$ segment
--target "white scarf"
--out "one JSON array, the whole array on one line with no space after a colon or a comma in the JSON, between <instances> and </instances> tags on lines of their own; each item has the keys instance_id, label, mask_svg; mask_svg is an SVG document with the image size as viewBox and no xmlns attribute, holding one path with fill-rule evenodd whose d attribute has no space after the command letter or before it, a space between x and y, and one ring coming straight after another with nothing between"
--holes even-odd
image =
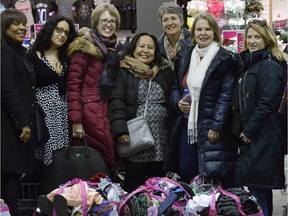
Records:
<instances>
[{"instance_id":1,"label":"white scarf","mask_svg":"<svg viewBox=\"0 0 288 216\"><path fill-rule=\"evenodd\" d=\"M207 70L219 49L220 49L218 42L212 42L208 47L201 49L197 44L194 49L191 56L189 69L187 79L187 83L190 95L191 95L191 106L189 114L188 123L188 140L190 144L197 143L197 125L198 113L198 109L200 94L202 86Z\"/></svg>"}]
</instances>

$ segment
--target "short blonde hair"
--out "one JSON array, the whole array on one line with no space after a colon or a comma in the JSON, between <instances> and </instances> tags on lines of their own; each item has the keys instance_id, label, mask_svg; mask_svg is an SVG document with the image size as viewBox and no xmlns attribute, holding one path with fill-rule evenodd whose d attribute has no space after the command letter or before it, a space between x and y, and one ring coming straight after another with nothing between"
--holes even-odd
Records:
<instances>
[{"instance_id":1,"label":"short blonde hair","mask_svg":"<svg viewBox=\"0 0 288 216\"><path fill-rule=\"evenodd\" d=\"M199 13L195 18L192 25L191 30L191 39L193 44L196 44L195 33L195 25L198 20L203 19L207 21L211 29L213 30L214 34L214 41L218 42L220 46L221 44L222 46L222 41L221 32L220 28L216 20L213 15L212 15L208 13Z\"/></svg>"},{"instance_id":2,"label":"short blonde hair","mask_svg":"<svg viewBox=\"0 0 288 216\"><path fill-rule=\"evenodd\" d=\"M107 3L102 3L104 4L99 4L94 10L92 13L91 18L91 27L95 29L95 27L96 29L99 22L99 19L102 13L106 11L111 15L114 16L117 22L116 23L116 29L119 29L120 25L120 15L117 9L111 4Z\"/></svg>"}]
</instances>

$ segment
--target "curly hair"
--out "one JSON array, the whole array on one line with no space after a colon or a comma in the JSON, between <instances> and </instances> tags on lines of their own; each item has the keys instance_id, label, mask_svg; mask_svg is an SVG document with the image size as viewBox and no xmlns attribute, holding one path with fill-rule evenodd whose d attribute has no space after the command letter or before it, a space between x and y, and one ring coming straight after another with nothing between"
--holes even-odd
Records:
<instances>
[{"instance_id":1,"label":"curly hair","mask_svg":"<svg viewBox=\"0 0 288 216\"><path fill-rule=\"evenodd\" d=\"M162 62L162 56L160 51L160 47L158 43L157 39L154 35L144 32L142 33L136 34L132 39L128 45L121 54L120 60L121 59L122 59L126 56L130 56L134 57L133 54L136 48L138 42L141 36L147 36L151 37L154 42L155 48L154 60L152 61L151 65L153 65L160 66Z\"/></svg>"},{"instance_id":2,"label":"curly hair","mask_svg":"<svg viewBox=\"0 0 288 216\"><path fill-rule=\"evenodd\" d=\"M44 25L37 36L35 41L33 45L32 46L32 50L38 51L42 54L51 47L52 43L51 38L57 24L62 21L66 21L68 23L69 27L69 33L67 37L67 40L64 45L59 48L59 54L58 52L60 62L63 63L67 60L67 56L66 51L68 46L74 39L77 35L74 25L71 19L70 18L59 15L54 15L56 16L51 17Z\"/></svg>"}]
</instances>

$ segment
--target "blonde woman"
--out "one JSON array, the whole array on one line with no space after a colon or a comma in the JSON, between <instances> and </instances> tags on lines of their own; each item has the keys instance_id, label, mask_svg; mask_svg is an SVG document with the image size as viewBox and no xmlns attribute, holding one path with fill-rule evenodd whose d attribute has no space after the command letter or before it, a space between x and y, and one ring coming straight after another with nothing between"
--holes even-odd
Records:
<instances>
[{"instance_id":1,"label":"blonde woman","mask_svg":"<svg viewBox=\"0 0 288 216\"><path fill-rule=\"evenodd\" d=\"M257 199L263 211L265 216L272 216L272 189L284 189L284 141L277 112L286 82L287 64L288 56L280 50L277 43L277 39L272 29L265 20L254 19L249 22L245 30L243 51L239 54L240 75L239 76L238 85L234 93L234 122L233 129L234 133L238 135L240 140L240 152L236 166L235 177L237 184L247 186L252 193Z\"/></svg>"}]
</instances>

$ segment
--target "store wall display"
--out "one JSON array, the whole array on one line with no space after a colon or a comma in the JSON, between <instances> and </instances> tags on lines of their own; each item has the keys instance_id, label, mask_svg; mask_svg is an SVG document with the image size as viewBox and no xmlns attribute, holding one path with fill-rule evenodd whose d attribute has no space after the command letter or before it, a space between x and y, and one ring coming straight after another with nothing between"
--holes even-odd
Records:
<instances>
[{"instance_id":1,"label":"store wall display","mask_svg":"<svg viewBox=\"0 0 288 216\"><path fill-rule=\"evenodd\" d=\"M121 18L120 27L121 30L130 30L135 31L137 28L137 23L136 4L136 0L111 0L110 3L114 5L118 10L120 14Z\"/></svg>"},{"instance_id":2,"label":"store wall display","mask_svg":"<svg viewBox=\"0 0 288 216\"><path fill-rule=\"evenodd\" d=\"M55 12L56 8L55 2L54 2L50 0L34 0L36 12L35 10L35 23L42 23L44 24L48 19L48 18L54 14L53 12Z\"/></svg>"},{"instance_id":3,"label":"store wall display","mask_svg":"<svg viewBox=\"0 0 288 216\"><path fill-rule=\"evenodd\" d=\"M77 1L75 0L56 0L56 3L58 7L57 8L57 14L68 17L74 21L73 8L73 4Z\"/></svg>"},{"instance_id":4,"label":"store wall display","mask_svg":"<svg viewBox=\"0 0 288 216\"><path fill-rule=\"evenodd\" d=\"M94 5L95 1L94 3L93 0L78 0L74 3L76 15L75 18L75 22L78 23L80 28L83 27L90 27L91 25L91 14L95 6Z\"/></svg>"},{"instance_id":5,"label":"store wall display","mask_svg":"<svg viewBox=\"0 0 288 216\"><path fill-rule=\"evenodd\" d=\"M36 8L35 7L34 2L33 0L19 0L15 2L14 7L14 8L19 10L23 12L25 15L27 19L27 25L31 26L32 25L34 24L34 18L32 13L32 9Z\"/></svg>"}]
</instances>

